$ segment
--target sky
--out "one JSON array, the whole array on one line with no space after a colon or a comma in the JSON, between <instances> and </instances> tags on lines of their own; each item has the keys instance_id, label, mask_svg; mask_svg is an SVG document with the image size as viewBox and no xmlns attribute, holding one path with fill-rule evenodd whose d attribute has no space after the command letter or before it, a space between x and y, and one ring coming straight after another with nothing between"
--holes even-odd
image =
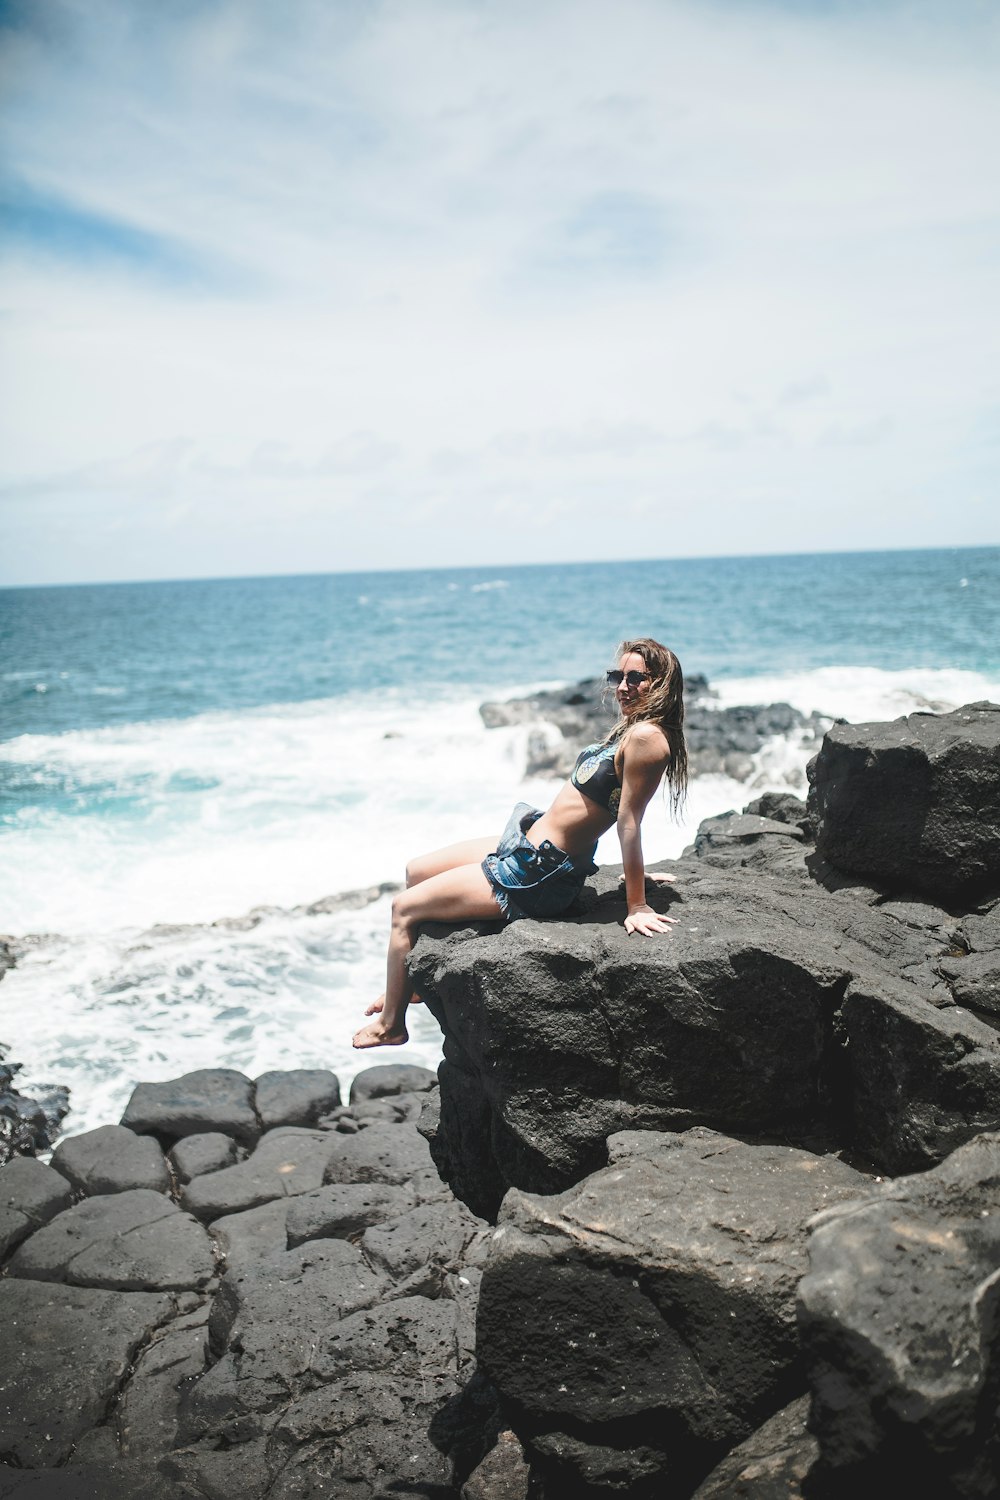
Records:
<instances>
[{"instance_id":1,"label":"sky","mask_svg":"<svg viewBox=\"0 0 1000 1500\"><path fill-rule=\"evenodd\" d=\"M0 585L530 562L1000 544L1000 172L1000 11L991 0L612 0L115 0L0 0L0 88L4 169L0 239Z\"/></svg>"}]
</instances>

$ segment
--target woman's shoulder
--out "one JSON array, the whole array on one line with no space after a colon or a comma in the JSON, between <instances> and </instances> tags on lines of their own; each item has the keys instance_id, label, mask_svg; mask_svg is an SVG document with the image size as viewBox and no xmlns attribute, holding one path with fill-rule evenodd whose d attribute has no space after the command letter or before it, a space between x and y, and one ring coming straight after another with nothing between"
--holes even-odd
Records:
<instances>
[{"instance_id":1,"label":"woman's shoulder","mask_svg":"<svg viewBox=\"0 0 1000 1500\"><path fill-rule=\"evenodd\" d=\"M669 741L663 729L654 722L646 720L631 725L623 738L623 748L626 755L635 755L644 760L663 759L669 758L670 752Z\"/></svg>"}]
</instances>

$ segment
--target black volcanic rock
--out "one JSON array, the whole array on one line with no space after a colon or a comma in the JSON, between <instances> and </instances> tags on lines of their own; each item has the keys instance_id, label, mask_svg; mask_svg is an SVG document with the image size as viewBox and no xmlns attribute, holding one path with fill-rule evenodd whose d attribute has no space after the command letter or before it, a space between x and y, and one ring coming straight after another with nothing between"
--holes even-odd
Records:
<instances>
[{"instance_id":1,"label":"black volcanic rock","mask_svg":"<svg viewBox=\"0 0 1000 1500\"><path fill-rule=\"evenodd\" d=\"M175 1170L178 1179L183 1185L194 1178L237 1164L239 1149L236 1142L232 1137L221 1132L205 1132L184 1137L169 1151L169 1159Z\"/></svg>"},{"instance_id":2,"label":"black volcanic rock","mask_svg":"<svg viewBox=\"0 0 1000 1500\"><path fill-rule=\"evenodd\" d=\"M201 1289L212 1279L214 1268L211 1246L204 1229L163 1194L146 1188L90 1197L61 1212L20 1246L8 1264L8 1276L41 1281L65 1282L78 1286L125 1291L157 1291Z\"/></svg>"},{"instance_id":3,"label":"black volcanic rock","mask_svg":"<svg viewBox=\"0 0 1000 1500\"><path fill-rule=\"evenodd\" d=\"M835 867L900 889L923 892L945 903L971 905L985 894L1000 894L1000 705L974 703L947 714L915 713L890 723L834 724L810 770L809 810L816 827L817 851Z\"/></svg>"},{"instance_id":4,"label":"black volcanic rock","mask_svg":"<svg viewBox=\"0 0 1000 1500\"><path fill-rule=\"evenodd\" d=\"M699 1486L690 1500L758 1500L810 1500L809 1479L814 1476L819 1450L816 1440L807 1428L809 1397L804 1395L773 1416L748 1438L729 1453Z\"/></svg>"},{"instance_id":5,"label":"black volcanic rock","mask_svg":"<svg viewBox=\"0 0 1000 1500\"><path fill-rule=\"evenodd\" d=\"M809 1246L810 1270L799 1287L801 1332L813 1395L811 1427L819 1442L823 1472L837 1481L836 1494L897 1491L984 1500L997 1494L1000 1448L1000 1134L990 1132L968 1142L934 1170L874 1188L858 1202L829 1208L815 1220Z\"/></svg>"},{"instance_id":6,"label":"black volcanic rock","mask_svg":"<svg viewBox=\"0 0 1000 1500\"><path fill-rule=\"evenodd\" d=\"M391 1098L404 1094L420 1093L434 1086L436 1082L436 1075L432 1070L411 1064L379 1064L363 1070L355 1076L350 1089L350 1102L352 1107L365 1102Z\"/></svg>"},{"instance_id":7,"label":"black volcanic rock","mask_svg":"<svg viewBox=\"0 0 1000 1500\"><path fill-rule=\"evenodd\" d=\"M81 1134L64 1138L53 1152L52 1164L77 1190L89 1194L107 1194L139 1188L165 1193L169 1188L169 1177L163 1154L156 1141L149 1137L140 1136L122 1126L106 1125Z\"/></svg>"},{"instance_id":8,"label":"black volcanic rock","mask_svg":"<svg viewBox=\"0 0 1000 1500\"><path fill-rule=\"evenodd\" d=\"M418 988L445 1031L438 1124L432 1132L435 1159L446 1180L477 1214L492 1218L507 1187L558 1192L603 1163L606 1138L620 1128L681 1129L698 1123L731 1133L769 1135L808 1146L818 1133L841 1146L854 1146L887 1171L931 1165L973 1132L1000 1122L1000 1035L953 1002L935 966L949 950L959 923L943 912L901 916L846 894L834 896L811 880L802 860L774 871L766 862L776 851L800 849L795 829L764 824L757 849L744 845L740 861L685 860L671 865L678 884L648 898L679 920L666 936L629 939L622 926L624 903L614 870L596 876L577 919L448 929L427 924L409 961Z\"/></svg>"},{"instance_id":9,"label":"black volcanic rock","mask_svg":"<svg viewBox=\"0 0 1000 1500\"><path fill-rule=\"evenodd\" d=\"M795 1309L796 1286L806 1267L806 1221L821 1208L857 1196L866 1180L840 1161L782 1147L748 1145L701 1128L680 1135L628 1131L610 1138L610 1165L556 1198L508 1194L484 1273L478 1323L478 1355L532 1461L554 1493L583 1497L614 1491L636 1497L688 1492L721 1456L802 1388Z\"/></svg>"},{"instance_id":10,"label":"black volcanic rock","mask_svg":"<svg viewBox=\"0 0 1000 1500\"><path fill-rule=\"evenodd\" d=\"M10 1462L29 1468L64 1464L75 1444L103 1419L138 1348L173 1312L172 1298L162 1293L118 1292L7 1278L0 1280L0 1327L20 1333L8 1342L0 1369L0 1450Z\"/></svg>"},{"instance_id":11,"label":"black volcanic rock","mask_svg":"<svg viewBox=\"0 0 1000 1500\"><path fill-rule=\"evenodd\" d=\"M327 1131L288 1127L281 1127L266 1133L246 1160L230 1167L196 1177L186 1184L181 1193L182 1205L205 1222L255 1207L270 1200L305 1192L322 1184L324 1171L339 1139Z\"/></svg>"},{"instance_id":12,"label":"black volcanic rock","mask_svg":"<svg viewBox=\"0 0 1000 1500\"><path fill-rule=\"evenodd\" d=\"M249 1078L233 1069L212 1068L198 1070L163 1083L140 1083L132 1093L120 1123L138 1133L154 1135L163 1142L172 1143L189 1135L218 1131L231 1135L244 1145L254 1145L261 1132L261 1122L254 1108L254 1086Z\"/></svg>"},{"instance_id":13,"label":"black volcanic rock","mask_svg":"<svg viewBox=\"0 0 1000 1500\"><path fill-rule=\"evenodd\" d=\"M254 1104L263 1129L269 1131L280 1126L314 1127L320 1118L341 1104L339 1081L331 1071L319 1069L297 1070L267 1072L256 1079Z\"/></svg>"},{"instance_id":14,"label":"black volcanic rock","mask_svg":"<svg viewBox=\"0 0 1000 1500\"><path fill-rule=\"evenodd\" d=\"M65 1179L50 1167L31 1157L16 1156L0 1171L0 1261L20 1243L71 1204L73 1192Z\"/></svg>"},{"instance_id":15,"label":"black volcanic rock","mask_svg":"<svg viewBox=\"0 0 1000 1500\"><path fill-rule=\"evenodd\" d=\"M817 738L826 721L818 715L805 716L787 704L716 707L709 684L702 674L691 674L685 682L685 730L691 775L724 774L745 781L753 771L753 757L772 736L798 733L807 741ZM529 735L526 774L565 777L571 772L578 752L585 744L604 738L613 723L616 711L613 697L600 679L587 679L568 686L509 700L481 704L480 712L487 729L515 724L538 725Z\"/></svg>"}]
</instances>

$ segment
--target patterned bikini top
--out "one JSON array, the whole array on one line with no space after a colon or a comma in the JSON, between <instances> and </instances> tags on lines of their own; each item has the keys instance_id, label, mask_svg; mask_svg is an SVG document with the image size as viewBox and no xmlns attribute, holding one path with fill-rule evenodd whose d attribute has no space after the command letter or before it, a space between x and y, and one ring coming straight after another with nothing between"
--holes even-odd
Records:
<instances>
[{"instance_id":1,"label":"patterned bikini top","mask_svg":"<svg viewBox=\"0 0 1000 1500\"><path fill-rule=\"evenodd\" d=\"M618 743L606 744L598 742L584 748L580 753L570 779L573 785L587 797L613 814L617 815L621 792L621 785L615 769L615 756Z\"/></svg>"}]
</instances>

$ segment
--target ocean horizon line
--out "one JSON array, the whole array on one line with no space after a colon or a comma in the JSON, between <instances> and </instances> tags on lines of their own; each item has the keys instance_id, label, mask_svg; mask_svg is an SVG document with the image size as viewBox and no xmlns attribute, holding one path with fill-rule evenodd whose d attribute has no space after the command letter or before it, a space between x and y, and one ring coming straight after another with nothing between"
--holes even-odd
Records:
<instances>
[{"instance_id":1,"label":"ocean horizon line","mask_svg":"<svg viewBox=\"0 0 1000 1500\"><path fill-rule=\"evenodd\" d=\"M54 590L101 588L119 588L196 583L232 583L286 581L301 579L406 576L421 574L475 574L502 570L522 572L550 568L636 567L648 565L770 561L786 559L804 559L859 557L897 557L954 553L986 553L1000 551L999 541L992 543L968 543L900 548L852 548L798 551L778 551L739 553L701 553L682 556L649 556L629 558L594 558L565 561L537 559L531 561L474 563L443 565L416 565L382 568L349 568L265 573L193 574L179 576L22 583L0 583L0 594Z\"/></svg>"}]
</instances>

